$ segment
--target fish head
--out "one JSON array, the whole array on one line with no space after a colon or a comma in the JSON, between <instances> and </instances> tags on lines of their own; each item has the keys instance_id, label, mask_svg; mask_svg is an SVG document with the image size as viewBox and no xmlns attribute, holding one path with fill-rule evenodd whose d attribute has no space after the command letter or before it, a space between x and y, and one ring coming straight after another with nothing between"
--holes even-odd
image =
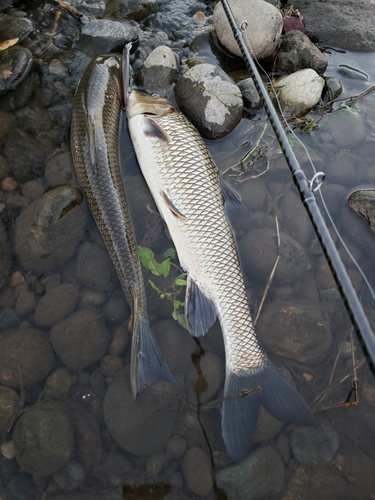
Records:
<instances>
[{"instance_id":1,"label":"fish head","mask_svg":"<svg viewBox=\"0 0 375 500\"><path fill-rule=\"evenodd\" d=\"M127 116L129 120L135 116L143 114L142 115L153 117L158 117L163 116L175 111L175 108L164 98L146 93L136 89L131 89L128 95L126 110Z\"/></svg>"}]
</instances>

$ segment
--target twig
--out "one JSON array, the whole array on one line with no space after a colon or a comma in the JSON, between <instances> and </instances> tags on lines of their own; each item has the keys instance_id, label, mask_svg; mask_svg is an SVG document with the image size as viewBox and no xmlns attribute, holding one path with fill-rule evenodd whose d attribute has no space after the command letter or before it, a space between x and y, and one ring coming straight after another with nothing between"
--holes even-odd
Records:
<instances>
[{"instance_id":1,"label":"twig","mask_svg":"<svg viewBox=\"0 0 375 500\"><path fill-rule=\"evenodd\" d=\"M273 268L270 275L266 286L264 292L258 309L254 320L254 326L255 326L257 322L263 306L267 295L271 284L273 280L278 264L281 257L281 242L279 229L279 225L277 216L275 216L276 230L277 236L278 254L275 261Z\"/></svg>"},{"instance_id":2,"label":"twig","mask_svg":"<svg viewBox=\"0 0 375 500\"><path fill-rule=\"evenodd\" d=\"M65 9L72 14L77 17L81 19L82 15L79 11L69 4L61 0L55 0L57 4L61 7Z\"/></svg>"},{"instance_id":3,"label":"twig","mask_svg":"<svg viewBox=\"0 0 375 500\"><path fill-rule=\"evenodd\" d=\"M203 405L201 405L200 410L203 411L210 410L214 408L219 407L224 402L232 398L245 397L251 394L260 390L261 390L261 386L256 386L255 388L247 390L244 390L238 393L221 398L219 398Z\"/></svg>"}]
</instances>

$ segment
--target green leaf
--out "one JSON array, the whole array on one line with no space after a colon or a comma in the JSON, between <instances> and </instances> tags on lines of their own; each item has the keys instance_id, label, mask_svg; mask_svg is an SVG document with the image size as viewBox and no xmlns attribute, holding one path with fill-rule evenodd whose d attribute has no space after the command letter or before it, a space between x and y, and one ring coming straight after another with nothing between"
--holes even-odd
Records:
<instances>
[{"instance_id":1,"label":"green leaf","mask_svg":"<svg viewBox=\"0 0 375 500\"><path fill-rule=\"evenodd\" d=\"M172 314L172 318L176 321L178 321L178 313L175 311L173 311Z\"/></svg>"},{"instance_id":2,"label":"green leaf","mask_svg":"<svg viewBox=\"0 0 375 500\"><path fill-rule=\"evenodd\" d=\"M176 250L173 248L168 248L163 254L163 256L165 259L168 258L172 259L176 257Z\"/></svg>"},{"instance_id":3,"label":"green leaf","mask_svg":"<svg viewBox=\"0 0 375 500\"><path fill-rule=\"evenodd\" d=\"M180 307L184 307L185 303L177 300L173 300L173 304L174 310L180 309L178 308Z\"/></svg>"},{"instance_id":4,"label":"green leaf","mask_svg":"<svg viewBox=\"0 0 375 500\"><path fill-rule=\"evenodd\" d=\"M160 294L164 293L156 286L156 285L152 280L148 280L148 282L152 288Z\"/></svg>"},{"instance_id":5,"label":"green leaf","mask_svg":"<svg viewBox=\"0 0 375 500\"><path fill-rule=\"evenodd\" d=\"M151 273L156 276L160 276L160 272L158 270L154 269L150 269Z\"/></svg>"},{"instance_id":6,"label":"green leaf","mask_svg":"<svg viewBox=\"0 0 375 500\"><path fill-rule=\"evenodd\" d=\"M146 247L143 247L139 246L138 249L141 262L142 265L147 269L151 271L155 271L157 268L158 264L154 256L154 252L150 249Z\"/></svg>"},{"instance_id":7,"label":"green leaf","mask_svg":"<svg viewBox=\"0 0 375 500\"><path fill-rule=\"evenodd\" d=\"M180 325L187 330L188 330L188 328L185 320L185 316L183 314L179 313L177 313L177 320Z\"/></svg>"},{"instance_id":8,"label":"green leaf","mask_svg":"<svg viewBox=\"0 0 375 500\"><path fill-rule=\"evenodd\" d=\"M180 286L185 286L187 285L187 281L186 279L178 278L175 281L175 285Z\"/></svg>"},{"instance_id":9,"label":"green leaf","mask_svg":"<svg viewBox=\"0 0 375 500\"><path fill-rule=\"evenodd\" d=\"M171 259L167 258L160 264L158 264L157 269L162 276L167 277L170 271L170 260Z\"/></svg>"}]
</instances>

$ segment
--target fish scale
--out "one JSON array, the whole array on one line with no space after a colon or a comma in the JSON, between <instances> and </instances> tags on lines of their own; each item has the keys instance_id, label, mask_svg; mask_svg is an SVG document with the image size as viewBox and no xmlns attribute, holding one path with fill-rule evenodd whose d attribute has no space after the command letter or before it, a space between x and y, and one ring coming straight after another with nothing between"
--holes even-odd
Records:
<instances>
[{"instance_id":1,"label":"fish scale","mask_svg":"<svg viewBox=\"0 0 375 500\"><path fill-rule=\"evenodd\" d=\"M260 404L279 421L304 425L315 425L309 408L295 388L291 386L269 359L257 338L250 312L233 235L225 213L240 205L237 195L220 179L219 172L198 132L185 116L172 107L165 99L148 95L131 89L127 101L128 128L140 167L160 212L166 223L176 248L181 267L187 272L187 289L185 303L185 317L190 333L197 336L204 335L218 316L223 334L226 362L226 373L221 417L222 433L227 452L233 460L240 461L250 453L257 424ZM258 386L259 391L246 395L249 391Z\"/></svg>"}]
</instances>

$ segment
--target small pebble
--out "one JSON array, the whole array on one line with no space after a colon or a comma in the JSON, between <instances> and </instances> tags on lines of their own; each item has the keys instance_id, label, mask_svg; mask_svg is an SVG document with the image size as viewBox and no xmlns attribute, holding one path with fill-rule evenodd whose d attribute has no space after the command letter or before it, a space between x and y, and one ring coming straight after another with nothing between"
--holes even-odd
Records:
<instances>
[{"instance_id":1,"label":"small pebble","mask_svg":"<svg viewBox=\"0 0 375 500\"><path fill-rule=\"evenodd\" d=\"M36 180L29 180L23 185L22 190L22 195L32 201L36 200L36 199L40 198L45 191L45 189L41 183Z\"/></svg>"},{"instance_id":2,"label":"small pebble","mask_svg":"<svg viewBox=\"0 0 375 500\"><path fill-rule=\"evenodd\" d=\"M100 370L104 376L108 377L112 377L122 369L123 365L123 361L120 357L108 355L102 358L100 362Z\"/></svg>"},{"instance_id":3,"label":"small pebble","mask_svg":"<svg viewBox=\"0 0 375 500\"><path fill-rule=\"evenodd\" d=\"M10 275L9 286L10 286L13 288L14 288L21 282L25 281L25 279L21 272L17 271L16 271Z\"/></svg>"},{"instance_id":4,"label":"small pebble","mask_svg":"<svg viewBox=\"0 0 375 500\"><path fill-rule=\"evenodd\" d=\"M80 300L79 305L81 309L89 307L95 307L103 305L107 301L107 296L105 292L93 290L88 287L83 287L81 290Z\"/></svg>"},{"instance_id":5,"label":"small pebble","mask_svg":"<svg viewBox=\"0 0 375 500\"><path fill-rule=\"evenodd\" d=\"M119 326L115 328L109 347L108 354L114 356L119 356L123 353L125 349L128 344L130 337L128 330L123 326Z\"/></svg>"},{"instance_id":6,"label":"small pebble","mask_svg":"<svg viewBox=\"0 0 375 500\"><path fill-rule=\"evenodd\" d=\"M180 472L176 472L171 476L170 480L170 484L172 488L182 488L184 483L183 476L184 475Z\"/></svg>"},{"instance_id":7,"label":"small pebble","mask_svg":"<svg viewBox=\"0 0 375 500\"><path fill-rule=\"evenodd\" d=\"M13 441L9 441L4 443L3 443L0 448L1 452L6 459L10 460L16 457L15 456Z\"/></svg>"},{"instance_id":8,"label":"small pebble","mask_svg":"<svg viewBox=\"0 0 375 500\"><path fill-rule=\"evenodd\" d=\"M200 447L195 447L189 449L186 453L182 462L182 469L185 480L190 491L195 494L201 496L209 495L213 488L213 479L210 460L206 453Z\"/></svg>"},{"instance_id":9,"label":"small pebble","mask_svg":"<svg viewBox=\"0 0 375 500\"><path fill-rule=\"evenodd\" d=\"M18 184L13 178L9 177L6 177L1 183L1 187L6 191L12 191L16 189L18 185Z\"/></svg>"},{"instance_id":10,"label":"small pebble","mask_svg":"<svg viewBox=\"0 0 375 500\"><path fill-rule=\"evenodd\" d=\"M160 473L163 467L168 460L168 455L165 453L158 453L152 455L147 458L146 463L145 469L147 474L149 474L154 477L158 476Z\"/></svg>"},{"instance_id":11,"label":"small pebble","mask_svg":"<svg viewBox=\"0 0 375 500\"><path fill-rule=\"evenodd\" d=\"M166 451L169 456L176 459L179 459L183 457L186 451L187 447L185 439L184 438L175 436L177 437L170 438L167 443L166 447Z\"/></svg>"},{"instance_id":12,"label":"small pebble","mask_svg":"<svg viewBox=\"0 0 375 500\"><path fill-rule=\"evenodd\" d=\"M130 312L129 307L122 295L112 295L107 301L104 307L104 315L107 322L117 324L121 324L128 317Z\"/></svg>"}]
</instances>

